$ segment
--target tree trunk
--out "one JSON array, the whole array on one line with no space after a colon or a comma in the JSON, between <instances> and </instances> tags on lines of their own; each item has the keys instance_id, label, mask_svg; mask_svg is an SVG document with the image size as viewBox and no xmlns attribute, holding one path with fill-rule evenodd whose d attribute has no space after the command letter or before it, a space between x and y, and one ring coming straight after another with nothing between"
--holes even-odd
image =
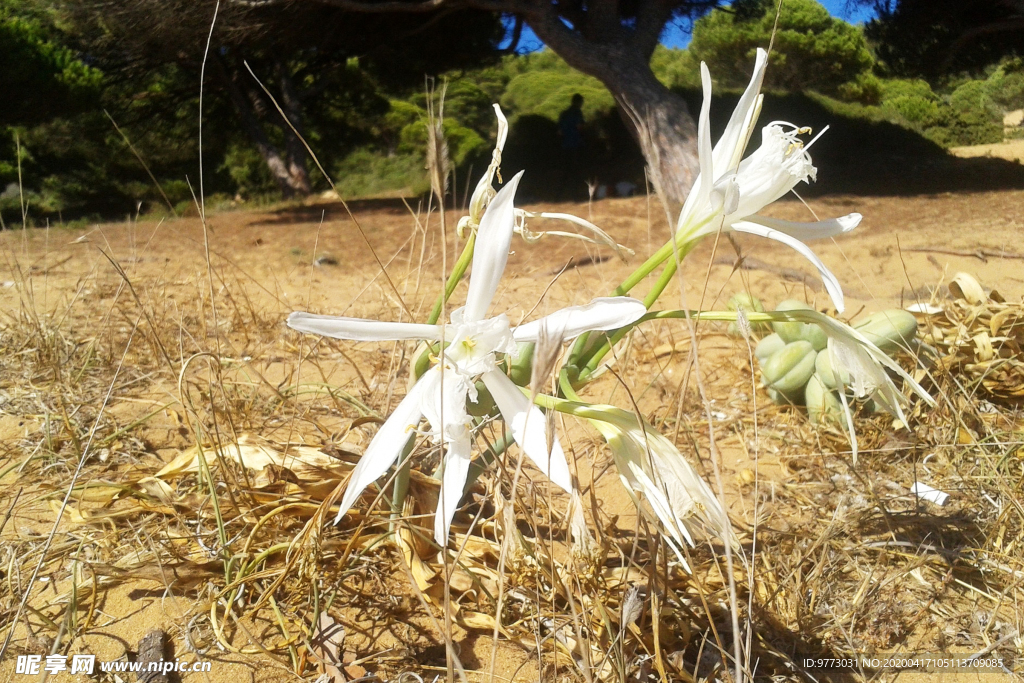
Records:
<instances>
[{"instance_id":1,"label":"tree trunk","mask_svg":"<svg viewBox=\"0 0 1024 683\"><path fill-rule=\"evenodd\" d=\"M259 95L246 85L238 84L237 72L232 72L219 55L214 55L212 60L235 108L239 115L239 122L263 159L272 177L285 198L307 195L312 191L305 165L301 165L301 173L296 173L296 170L286 157L268 138L261 125L257 113L260 107Z\"/></svg>"},{"instance_id":2,"label":"tree trunk","mask_svg":"<svg viewBox=\"0 0 1024 683\"><path fill-rule=\"evenodd\" d=\"M651 83L637 74L638 78L623 80L615 90L606 84L612 92L627 123L631 124L631 131L640 146L647 163L652 183L674 212L679 210L699 172L696 127L685 100L661 85L647 67Z\"/></svg>"},{"instance_id":3,"label":"tree trunk","mask_svg":"<svg viewBox=\"0 0 1024 683\"><path fill-rule=\"evenodd\" d=\"M650 68L649 60L664 22L659 16L644 17L649 27L644 38L635 38L622 33L621 25L606 27L605 33L592 35L589 39L571 30L548 10L535 15L525 14L526 21L542 41L574 68L600 80L613 95L640 146L659 191L674 210L680 208L699 172L695 123L684 100L659 82Z\"/></svg>"},{"instance_id":4,"label":"tree trunk","mask_svg":"<svg viewBox=\"0 0 1024 683\"><path fill-rule=\"evenodd\" d=\"M304 137L303 105L286 66L278 60L275 64L275 71L281 94L281 106L289 121L283 121L281 127L285 142L288 170L297 194L308 195L313 191L306 164L307 152L300 136Z\"/></svg>"}]
</instances>

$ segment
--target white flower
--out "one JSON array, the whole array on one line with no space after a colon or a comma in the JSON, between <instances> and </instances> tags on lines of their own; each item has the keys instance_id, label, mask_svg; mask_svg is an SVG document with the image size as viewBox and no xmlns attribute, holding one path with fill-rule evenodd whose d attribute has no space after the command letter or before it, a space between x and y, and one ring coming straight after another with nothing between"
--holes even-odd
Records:
<instances>
[{"instance_id":1,"label":"white flower","mask_svg":"<svg viewBox=\"0 0 1024 683\"><path fill-rule=\"evenodd\" d=\"M520 448L555 483L569 492L573 488L567 462L556 438L548 449L544 416L498 367L498 354L515 354L517 343L535 341L543 325L562 331L565 341L588 331L611 330L633 322L647 312L642 302L626 297L600 298L584 306L568 307L534 322L511 329L507 316L485 317L506 265L515 222L514 196L521 172L493 197L480 220L466 305L452 312L450 324L440 325L386 322L295 312L288 317L288 325L299 331L356 341L423 340L448 344L438 362L419 379L376 434L354 470L341 504L338 519L349 509L364 489L391 468L422 417L430 424L429 437L446 448L439 510L435 517L435 539L444 546L450 524L465 487L471 456L473 422L467 412L466 399L476 401L475 380L481 377Z\"/></svg>"},{"instance_id":2,"label":"white flower","mask_svg":"<svg viewBox=\"0 0 1024 683\"><path fill-rule=\"evenodd\" d=\"M671 442L646 422L641 423L635 414L612 406L575 407L572 414L588 419L605 438L610 448L621 480L640 511L639 496L643 496L667 533L671 545L681 563L689 570L682 551L683 544L695 545L691 529L700 529L729 543L733 541L728 517L710 488Z\"/></svg>"},{"instance_id":3,"label":"white flower","mask_svg":"<svg viewBox=\"0 0 1024 683\"><path fill-rule=\"evenodd\" d=\"M609 246L621 257L634 254L633 250L617 243L604 231L589 221L570 214L555 212L531 212L517 208L514 213L516 218L514 232L519 235L529 244L535 243L547 235L581 240L591 244ZM498 104L492 104L498 121L497 137L490 164L476 186L469 202L468 215L461 218L457 226L459 238L464 237L467 229L477 229L487 206L496 194L493 188L493 181L496 175L500 178L500 167L503 150L508 134L508 122ZM593 233L593 238L578 233L552 230L534 232L527 227L528 218L536 218L566 221L579 226Z\"/></svg>"},{"instance_id":4,"label":"white flower","mask_svg":"<svg viewBox=\"0 0 1024 683\"><path fill-rule=\"evenodd\" d=\"M767 61L767 52L758 48L754 72L718 143L712 149L709 123L711 91L710 75L706 65L701 63L703 102L698 123L698 149L700 172L683 206L677 224L677 236L689 241L719 230L756 234L788 245L806 258L817 268L838 311L844 310L843 294L838 280L804 242L808 240L830 237L850 231L860 223L861 214L853 213L839 218L812 223L796 223L757 215L758 211L791 191L798 183L815 179L816 171L807 152L814 140L805 145L798 136L806 130L785 122L772 122L762 129L762 145L746 159L740 161L754 128L761 104L760 90Z\"/></svg>"}]
</instances>

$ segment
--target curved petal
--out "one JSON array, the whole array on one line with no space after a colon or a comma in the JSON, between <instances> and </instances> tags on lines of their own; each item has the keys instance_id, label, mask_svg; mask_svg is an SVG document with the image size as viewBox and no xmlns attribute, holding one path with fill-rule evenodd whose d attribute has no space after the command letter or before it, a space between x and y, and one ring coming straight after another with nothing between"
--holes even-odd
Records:
<instances>
[{"instance_id":1,"label":"curved petal","mask_svg":"<svg viewBox=\"0 0 1024 683\"><path fill-rule=\"evenodd\" d=\"M525 453L550 480L568 492L573 490L572 480L564 453L556 436L553 441L550 454L547 447L545 416L520 390L510 379L498 370L492 370L482 375L483 380L495 401L515 440Z\"/></svg>"},{"instance_id":2,"label":"curved petal","mask_svg":"<svg viewBox=\"0 0 1024 683\"><path fill-rule=\"evenodd\" d=\"M785 244L798 252L814 265L821 275L824 284L837 310L840 314L844 309L844 299L840 284L836 277L807 245L798 239L787 234L758 224L745 221L736 221L730 228L735 231L758 235Z\"/></svg>"},{"instance_id":3,"label":"curved petal","mask_svg":"<svg viewBox=\"0 0 1024 683\"><path fill-rule=\"evenodd\" d=\"M294 312L287 318L287 325L295 330L340 339L359 341L428 340L440 340L440 327L435 325L393 322L385 322L355 318L320 315L303 312Z\"/></svg>"},{"instance_id":4,"label":"curved petal","mask_svg":"<svg viewBox=\"0 0 1024 683\"><path fill-rule=\"evenodd\" d=\"M757 103L764 76L767 60L767 51L758 47L756 55L755 66L749 84L738 102L722 135L714 148L713 159L715 168L721 173L736 170L754 127L757 110Z\"/></svg>"},{"instance_id":5,"label":"curved petal","mask_svg":"<svg viewBox=\"0 0 1024 683\"><path fill-rule=\"evenodd\" d=\"M466 321L471 322L483 319L496 291L507 262L515 222L514 205L513 201L516 189L524 171L520 170L497 194L490 202L481 220L477 235L470 279L469 290L464 315Z\"/></svg>"},{"instance_id":6,"label":"curved petal","mask_svg":"<svg viewBox=\"0 0 1024 683\"><path fill-rule=\"evenodd\" d=\"M551 333L560 334L561 339L570 340L587 331L616 329L634 322L648 311L641 301L628 297L603 297L595 299L586 305L568 307L516 328L513 332L514 339L518 342L537 340L542 327L546 327Z\"/></svg>"},{"instance_id":7,"label":"curved petal","mask_svg":"<svg viewBox=\"0 0 1024 683\"><path fill-rule=\"evenodd\" d=\"M676 227L677 232L685 229L693 220L704 217L706 212L711 211L710 194L715 181L714 175L713 154L709 122L712 87L710 73L705 63L701 61L701 78L703 90L703 98L698 120L698 150L699 174L692 185L681 210Z\"/></svg>"},{"instance_id":8,"label":"curved petal","mask_svg":"<svg viewBox=\"0 0 1024 683\"><path fill-rule=\"evenodd\" d=\"M463 495L471 461L471 441L468 434L448 442L448 448L444 460L444 469L441 489L438 501L438 507L435 513L435 540L442 548L446 546L451 523Z\"/></svg>"},{"instance_id":9,"label":"curved petal","mask_svg":"<svg viewBox=\"0 0 1024 683\"><path fill-rule=\"evenodd\" d=\"M756 215L747 217L746 220L789 235L804 242L811 240L836 236L851 231L859 225L862 219L862 215L858 213L852 213L845 216L823 221L805 223L788 221Z\"/></svg>"},{"instance_id":10,"label":"curved petal","mask_svg":"<svg viewBox=\"0 0 1024 683\"><path fill-rule=\"evenodd\" d=\"M380 477L394 464L411 435L417 426L423 414L421 404L425 392L434 385L435 377L431 374L439 372L436 367L428 371L408 392L373 438L351 475L335 521L336 524L352 506L366 487Z\"/></svg>"}]
</instances>

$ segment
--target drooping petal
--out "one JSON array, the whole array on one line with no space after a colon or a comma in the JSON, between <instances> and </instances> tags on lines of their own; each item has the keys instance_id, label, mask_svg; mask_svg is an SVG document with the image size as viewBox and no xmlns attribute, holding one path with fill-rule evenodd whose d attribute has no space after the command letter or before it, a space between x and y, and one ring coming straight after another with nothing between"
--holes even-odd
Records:
<instances>
[{"instance_id":1,"label":"drooping petal","mask_svg":"<svg viewBox=\"0 0 1024 683\"><path fill-rule=\"evenodd\" d=\"M335 523L343 517L366 487L380 477L394 464L411 435L416 428L423 414L422 405L425 393L434 387L438 369L432 368L409 391L375 435L351 474Z\"/></svg>"},{"instance_id":2,"label":"drooping petal","mask_svg":"<svg viewBox=\"0 0 1024 683\"><path fill-rule=\"evenodd\" d=\"M441 490L435 515L435 540L442 547L446 546L451 523L463 494L471 461L471 440L468 431L467 433L447 443L447 451L444 457L444 467Z\"/></svg>"},{"instance_id":3,"label":"drooping petal","mask_svg":"<svg viewBox=\"0 0 1024 683\"><path fill-rule=\"evenodd\" d=\"M767 51L758 47L755 62L755 66L749 84L737 104L723 134L714 148L713 161L716 172L721 174L736 170L753 129L758 107L758 99L764 76L767 60Z\"/></svg>"},{"instance_id":4,"label":"drooping petal","mask_svg":"<svg viewBox=\"0 0 1024 683\"><path fill-rule=\"evenodd\" d=\"M758 235L787 245L801 254L816 267L830 296L837 311L841 313L844 309L844 299L841 287L836 277L807 245L798 239L787 234L758 224L745 221L738 221L732 224L731 229L740 232Z\"/></svg>"},{"instance_id":5,"label":"drooping petal","mask_svg":"<svg viewBox=\"0 0 1024 683\"><path fill-rule=\"evenodd\" d=\"M514 203L515 192L523 173L522 170L508 182L490 202L481 220L477 235L468 294L464 312L464 319L468 322L478 321L484 318L496 291L506 265L515 224Z\"/></svg>"},{"instance_id":6,"label":"drooping petal","mask_svg":"<svg viewBox=\"0 0 1024 683\"><path fill-rule=\"evenodd\" d=\"M638 494L643 496L666 531L681 560L685 564L681 550L684 543L694 546L691 529L700 529L731 543L732 535L728 517L710 488L689 464L673 444L645 421L641 422L635 414L615 407L594 405L585 407L576 414L586 418L606 438L621 479L635 500Z\"/></svg>"},{"instance_id":7,"label":"drooping petal","mask_svg":"<svg viewBox=\"0 0 1024 683\"><path fill-rule=\"evenodd\" d=\"M508 122L499 106L496 102L493 106L498 122L497 137L490 164L476 186L470 200L469 213L467 224L477 224L485 210L485 205L495 194L492 185L494 177L500 168L502 152L508 135ZM462 236L463 221L460 221L459 235Z\"/></svg>"},{"instance_id":8,"label":"drooping petal","mask_svg":"<svg viewBox=\"0 0 1024 683\"><path fill-rule=\"evenodd\" d=\"M393 322L385 322L363 319L312 314L304 312L293 312L287 319L288 326L298 331L340 339L359 341L428 340L434 341L440 339L440 327L435 325Z\"/></svg>"},{"instance_id":9,"label":"drooping petal","mask_svg":"<svg viewBox=\"0 0 1024 683\"><path fill-rule=\"evenodd\" d=\"M845 216L816 222L794 222L757 215L750 216L746 220L789 235L803 242L811 240L832 237L851 231L859 225L862 219L862 215L858 213L852 213Z\"/></svg>"},{"instance_id":10,"label":"drooping petal","mask_svg":"<svg viewBox=\"0 0 1024 683\"><path fill-rule=\"evenodd\" d=\"M641 301L628 297L600 297L585 305L567 307L534 321L520 326L513 330L513 337L517 342L536 341L543 326L550 331L560 335L563 340L570 340L587 331L610 330L619 328L634 322L648 311Z\"/></svg>"},{"instance_id":11,"label":"drooping petal","mask_svg":"<svg viewBox=\"0 0 1024 683\"><path fill-rule=\"evenodd\" d=\"M573 488L572 480L564 453L556 436L553 440L550 454L547 445L545 415L535 406L529 400L509 378L498 370L492 370L482 375L483 380L495 401L504 420L509 427L513 437L525 453L550 480L565 490L571 492Z\"/></svg>"}]
</instances>

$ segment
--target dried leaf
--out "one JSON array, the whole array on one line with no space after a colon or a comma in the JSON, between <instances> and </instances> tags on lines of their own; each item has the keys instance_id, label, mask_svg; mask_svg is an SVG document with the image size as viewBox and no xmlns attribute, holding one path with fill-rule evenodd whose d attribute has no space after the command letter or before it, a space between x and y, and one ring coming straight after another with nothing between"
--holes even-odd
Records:
<instances>
[{"instance_id":1,"label":"dried leaf","mask_svg":"<svg viewBox=\"0 0 1024 683\"><path fill-rule=\"evenodd\" d=\"M236 444L221 447L220 456L227 460L236 462L251 470L260 470L270 465L286 468L295 474L300 480L310 478L323 479L325 472L346 472L352 469L351 465L330 456L315 448L304 446L294 446L285 451L267 442L258 442L248 435L243 435ZM200 471L199 446L193 446L182 453L153 476L163 479ZM216 460L217 452L215 448L209 447L203 450L208 463L213 464Z\"/></svg>"},{"instance_id":2,"label":"dried leaf","mask_svg":"<svg viewBox=\"0 0 1024 683\"><path fill-rule=\"evenodd\" d=\"M345 683L348 679L339 666L342 662L341 652L345 634L344 627L336 622L327 612L321 612L317 628L312 637L312 653L320 660L325 674L329 676L334 683Z\"/></svg>"}]
</instances>

